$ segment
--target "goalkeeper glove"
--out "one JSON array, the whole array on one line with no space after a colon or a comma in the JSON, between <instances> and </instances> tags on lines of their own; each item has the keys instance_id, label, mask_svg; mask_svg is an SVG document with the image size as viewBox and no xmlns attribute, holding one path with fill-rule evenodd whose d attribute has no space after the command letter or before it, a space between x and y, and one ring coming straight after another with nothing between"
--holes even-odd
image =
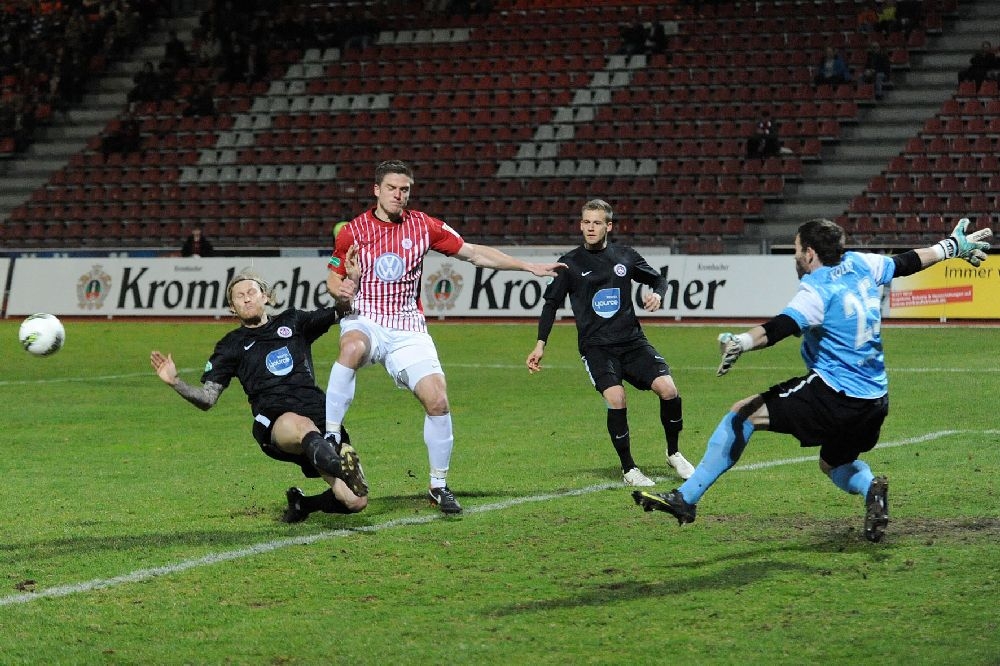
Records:
<instances>
[{"instance_id":1,"label":"goalkeeper glove","mask_svg":"<svg viewBox=\"0 0 1000 666\"><path fill-rule=\"evenodd\" d=\"M967 218L961 218L955 228L950 237L941 241L936 244L943 252L945 259L952 258L961 258L977 268L987 257L985 250L990 249L990 243L983 240L992 237L992 230L987 227L966 236L966 230L971 221Z\"/></svg>"},{"instance_id":2,"label":"goalkeeper glove","mask_svg":"<svg viewBox=\"0 0 1000 666\"><path fill-rule=\"evenodd\" d=\"M752 348L752 339L750 335L746 333L738 335L734 335L730 333L723 333L718 336L719 347L722 358L717 371L717 376L722 376L726 374L736 362L743 352L748 351Z\"/></svg>"}]
</instances>

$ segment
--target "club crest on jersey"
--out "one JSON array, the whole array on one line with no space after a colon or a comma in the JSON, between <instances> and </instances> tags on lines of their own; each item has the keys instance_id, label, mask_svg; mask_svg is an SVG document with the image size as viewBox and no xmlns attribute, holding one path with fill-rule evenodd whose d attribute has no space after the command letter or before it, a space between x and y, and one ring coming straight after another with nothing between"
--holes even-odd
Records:
<instances>
[{"instance_id":1,"label":"club crest on jersey","mask_svg":"<svg viewBox=\"0 0 1000 666\"><path fill-rule=\"evenodd\" d=\"M378 257L375 261L374 266L374 271L377 278L386 282L396 282L404 276L405 263L400 255L392 252L386 252Z\"/></svg>"},{"instance_id":2,"label":"club crest on jersey","mask_svg":"<svg viewBox=\"0 0 1000 666\"><path fill-rule=\"evenodd\" d=\"M616 275L620 277L624 277L627 273L627 269L624 265L619 263L614 266L613 270Z\"/></svg>"},{"instance_id":3,"label":"club crest on jersey","mask_svg":"<svg viewBox=\"0 0 1000 666\"><path fill-rule=\"evenodd\" d=\"M268 371L277 376L283 376L287 375L292 371L294 363L291 353L287 347L283 347L268 353L265 361Z\"/></svg>"},{"instance_id":4,"label":"club crest on jersey","mask_svg":"<svg viewBox=\"0 0 1000 666\"><path fill-rule=\"evenodd\" d=\"M594 296L592 300L592 309L599 317L607 319L612 317L619 311L621 306L620 289L616 287L599 290ZM617 273L618 266L614 267Z\"/></svg>"},{"instance_id":5,"label":"club crest on jersey","mask_svg":"<svg viewBox=\"0 0 1000 666\"><path fill-rule=\"evenodd\" d=\"M292 336L292 330L287 326L280 326L277 330L277 335L282 338L288 338Z\"/></svg>"},{"instance_id":6,"label":"club crest on jersey","mask_svg":"<svg viewBox=\"0 0 1000 666\"><path fill-rule=\"evenodd\" d=\"M413 241L409 238L402 239L400 244L402 248L406 250L410 250L413 246Z\"/></svg>"}]
</instances>

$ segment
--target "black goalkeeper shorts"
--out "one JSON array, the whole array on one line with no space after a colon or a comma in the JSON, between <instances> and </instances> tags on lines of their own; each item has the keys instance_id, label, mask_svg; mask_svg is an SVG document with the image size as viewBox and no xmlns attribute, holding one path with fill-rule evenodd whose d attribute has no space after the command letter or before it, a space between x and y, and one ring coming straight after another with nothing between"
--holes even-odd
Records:
<instances>
[{"instance_id":1,"label":"black goalkeeper shorts","mask_svg":"<svg viewBox=\"0 0 1000 666\"><path fill-rule=\"evenodd\" d=\"M872 450L878 442L881 427L888 414L888 395L871 399L850 397L831 388L815 372L805 376L791 379L771 387L763 394L769 415L769 431L794 435L803 447L820 447L820 458L833 468L856 460L860 454Z\"/></svg>"}]
</instances>

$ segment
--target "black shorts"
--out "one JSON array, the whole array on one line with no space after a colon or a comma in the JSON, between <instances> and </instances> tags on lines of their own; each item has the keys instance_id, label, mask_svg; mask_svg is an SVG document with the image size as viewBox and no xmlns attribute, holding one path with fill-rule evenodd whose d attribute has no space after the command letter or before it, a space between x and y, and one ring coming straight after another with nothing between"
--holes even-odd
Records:
<instances>
[{"instance_id":1,"label":"black shorts","mask_svg":"<svg viewBox=\"0 0 1000 666\"><path fill-rule=\"evenodd\" d=\"M613 386L622 385L624 380L639 390L649 390L654 380L661 376L670 376L669 366L664 359L649 342L644 339L627 345L605 346L594 346L583 349L581 358L595 388L600 393Z\"/></svg>"},{"instance_id":2,"label":"black shorts","mask_svg":"<svg viewBox=\"0 0 1000 666\"><path fill-rule=\"evenodd\" d=\"M833 468L856 460L860 454L872 450L878 442L881 427L888 414L888 395L871 399L850 397L831 388L815 372L803 377L794 378L771 387L763 395L768 411L771 431L794 435L803 447L820 447L820 458Z\"/></svg>"},{"instance_id":3,"label":"black shorts","mask_svg":"<svg viewBox=\"0 0 1000 666\"><path fill-rule=\"evenodd\" d=\"M252 429L253 436L263 453L274 459L299 465L304 476L308 478L317 478L321 475L304 455L298 454L293 454L283 451L272 442L272 431L273 423L284 413L292 412L305 416L311 420L322 433L325 428L325 404L320 403L312 405L303 405L293 410L286 406L262 407L254 415L254 421ZM342 428L341 434L342 441L349 441L346 430Z\"/></svg>"}]
</instances>

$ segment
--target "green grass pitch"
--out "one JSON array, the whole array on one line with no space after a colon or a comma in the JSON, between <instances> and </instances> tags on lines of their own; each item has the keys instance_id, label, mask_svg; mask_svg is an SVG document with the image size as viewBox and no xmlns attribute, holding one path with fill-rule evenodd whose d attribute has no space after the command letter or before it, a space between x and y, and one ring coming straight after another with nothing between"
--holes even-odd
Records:
<instances>
[{"instance_id":1,"label":"green grass pitch","mask_svg":"<svg viewBox=\"0 0 1000 666\"><path fill-rule=\"evenodd\" d=\"M605 429L604 407L580 366L572 325L556 326L541 373L530 377L523 363L535 340L534 324L433 323L432 328L448 377L456 440L449 483L467 510L459 519L441 517L425 500L427 473L420 405L407 393L394 388L381 366L362 370L348 424L372 486L371 506L357 516L316 515L296 526L279 523L286 487L299 485L312 494L323 486L262 455L249 435L250 417L244 394L235 382L210 413L192 408L157 379L147 362L150 349L172 352L184 378L195 383L212 346L233 322L66 321L67 346L52 358L32 358L17 346L17 321L0 321L3 486L0 503L0 664L431 664L860 663L995 664L1000 656L998 545L1000 541L1000 423L995 416L1000 364L992 350L997 328L893 326L884 329L891 382L891 412L879 447L864 458L889 478L892 521L883 544L867 544L860 535L863 501L838 491L819 471L813 449L801 449L788 437L758 432L738 465L701 499L698 521L681 529L666 513L644 513L630 501ZM717 333L742 327L647 324L648 336L670 363L684 400L683 452L696 464L711 430L734 401L802 371L795 340L743 357L728 377L715 378ZM654 395L627 389L635 460L667 490L678 484L665 461ZM321 386L337 351L335 331L313 347Z\"/></svg>"}]
</instances>

